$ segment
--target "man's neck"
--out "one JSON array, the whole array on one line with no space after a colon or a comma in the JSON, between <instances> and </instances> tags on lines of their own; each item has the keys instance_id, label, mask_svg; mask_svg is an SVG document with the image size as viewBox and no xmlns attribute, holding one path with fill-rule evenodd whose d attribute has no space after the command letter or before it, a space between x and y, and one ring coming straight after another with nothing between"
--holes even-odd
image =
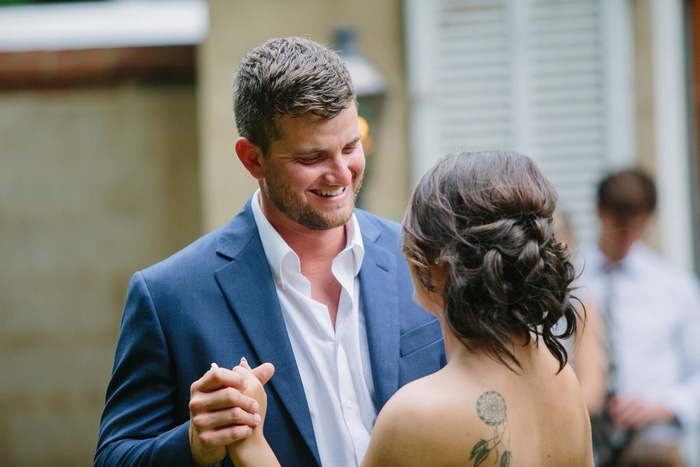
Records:
<instances>
[{"instance_id":1,"label":"man's neck","mask_svg":"<svg viewBox=\"0 0 700 467\"><path fill-rule=\"evenodd\" d=\"M303 267L305 263L331 262L346 246L346 228L343 226L327 230L315 230L299 226L299 229L293 228L289 229L282 226L272 225L289 246L298 256Z\"/></svg>"}]
</instances>

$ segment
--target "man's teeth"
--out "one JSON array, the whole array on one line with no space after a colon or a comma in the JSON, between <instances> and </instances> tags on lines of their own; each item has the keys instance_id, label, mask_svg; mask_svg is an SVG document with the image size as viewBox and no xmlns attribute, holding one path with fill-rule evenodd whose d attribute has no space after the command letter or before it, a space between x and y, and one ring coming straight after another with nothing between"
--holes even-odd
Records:
<instances>
[{"instance_id":1,"label":"man's teeth","mask_svg":"<svg viewBox=\"0 0 700 467\"><path fill-rule=\"evenodd\" d=\"M321 190L316 190L315 192L320 195L323 196L329 197L333 196L337 196L343 192L345 188L341 187L333 191Z\"/></svg>"}]
</instances>

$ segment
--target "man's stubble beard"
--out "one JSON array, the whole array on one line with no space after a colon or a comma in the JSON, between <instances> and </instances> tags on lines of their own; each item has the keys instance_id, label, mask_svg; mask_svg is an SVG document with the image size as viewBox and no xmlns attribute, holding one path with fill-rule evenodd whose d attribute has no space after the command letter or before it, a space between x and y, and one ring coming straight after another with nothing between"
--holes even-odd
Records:
<instances>
[{"instance_id":1,"label":"man's stubble beard","mask_svg":"<svg viewBox=\"0 0 700 467\"><path fill-rule=\"evenodd\" d=\"M345 225L350 219L354 211L357 197L362 186L363 174L360 176L353 194L352 207L347 215L340 218L331 218L313 209L312 204L303 202L290 186L282 181L275 175L268 174L268 177L264 179L263 186L268 198L276 208L291 220L302 226L314 230L328 230ZM355 183L351 184L354 188Z\"/></svg>"}]
</instances>

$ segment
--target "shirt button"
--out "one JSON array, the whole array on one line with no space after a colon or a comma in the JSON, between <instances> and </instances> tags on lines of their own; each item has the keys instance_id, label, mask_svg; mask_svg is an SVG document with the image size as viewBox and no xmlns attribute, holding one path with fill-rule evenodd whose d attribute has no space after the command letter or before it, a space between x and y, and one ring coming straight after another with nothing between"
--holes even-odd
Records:
<instances>
[{"instance_id":1,"label":"shirt button","mask_svg":"<svg viewBox=\"0 0 700 467\"><path fill-rule=\"evenodd\" d=\"M352 405L352 400L348 400L347 402L347 406L350 410L351 409L353 404Z\"/></svg>"}]
</instances>

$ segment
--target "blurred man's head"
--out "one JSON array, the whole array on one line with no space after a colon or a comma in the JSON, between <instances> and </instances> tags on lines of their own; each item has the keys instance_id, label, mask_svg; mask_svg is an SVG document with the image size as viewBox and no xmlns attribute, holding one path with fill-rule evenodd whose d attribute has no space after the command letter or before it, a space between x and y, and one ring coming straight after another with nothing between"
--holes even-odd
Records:
<instances>
[{"instance_id":1,"label":"blurred man's head","mask_svg":"<svg viewBox=\"0 0 700 467\"><path fill-rule=\"evenodd\" d=\"M653 181L645 174L637 170L625 170L606 177L599 185L597 210L601 223L601 231L599 241L600 248L611 262L615 262L624 258L633 244L640 239L646 227L648 220L656 206L656 191Z\"/></svg>"}]
</instances>

